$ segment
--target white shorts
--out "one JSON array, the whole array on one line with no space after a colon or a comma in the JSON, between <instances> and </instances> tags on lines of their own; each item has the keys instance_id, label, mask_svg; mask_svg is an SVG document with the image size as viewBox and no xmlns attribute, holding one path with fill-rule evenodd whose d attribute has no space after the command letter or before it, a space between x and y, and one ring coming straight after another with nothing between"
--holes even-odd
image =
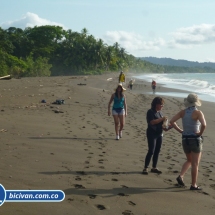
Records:
<instances>
[{"instance_id":1,"label":"white shorts","mask_svg":"<svg viewBox=\"0 0 215 215\"><path fill-rule=\"evenodd\" d=\"M121 86L125 86L127 84L125 82L121 82L119 83L123 85Z\"/></svg>"},{"instance_id":2,"label":"white shorts","mask_svg":"<svg viewBox=\"0 0 215 215\"><path fill-rule=\"evenodd\" d=\"M119 112L115 110L112 110L112 115L125 115L125 110L123 109Z\"/></svg>"}]
</instances>

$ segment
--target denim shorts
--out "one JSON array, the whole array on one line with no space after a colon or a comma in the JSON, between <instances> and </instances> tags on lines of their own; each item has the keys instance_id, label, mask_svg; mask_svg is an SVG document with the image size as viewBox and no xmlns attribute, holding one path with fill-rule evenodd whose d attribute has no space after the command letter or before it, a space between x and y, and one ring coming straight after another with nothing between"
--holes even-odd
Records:
<instances>
[{"instance_id":1,"label":"denim shorts","mask_svg":"<svg viewBox=\"0 0 215 215\"><path fill-rule=\"evenodd\" d=\"M183 149L186 154L191 153L191 152L198 153L202 152L203 148L203 141L202 137L198 137L200 138L187 138L189 139L184 138L182 139L182 143Z\"/></svg>"},{"instance_id":2,"label":"denim shorts","mask_svg":"<svg viewBox=\"0 0 215 215\"><path fill-rule=\"evenodd\" d=\"M125 111L126 110L122 109L119 111L113 109L112 111L112 115L125 115Z\"/></svg>"}]
</instances>

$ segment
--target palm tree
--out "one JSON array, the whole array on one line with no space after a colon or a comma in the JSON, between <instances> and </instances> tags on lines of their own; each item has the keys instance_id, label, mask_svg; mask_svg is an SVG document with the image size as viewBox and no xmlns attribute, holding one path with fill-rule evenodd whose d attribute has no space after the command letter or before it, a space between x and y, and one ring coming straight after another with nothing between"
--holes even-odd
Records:
<instances>
[{"instance_id":1,"label":"palm tree","mask_svg":"<svg viewBox=\"0 0 215 215\"><path fill-rule=\"evenodd\" d=\"M108 46L105 51L106 63L105 61L106 65L106 69L108 72L110 65L110 63L113 57L114 49L114 47L112 46Z\"/></svg>"},{"instance_id":2,"label":"palm tree","mask_svg":"<svg viewBox=\"0 0 215 215\"><path fill-rule=\"evenodd\" d=\"M103 60L104 56L104 50L106 45L104 43L102 39L100 39L97 41L96 42L93 47L93 56L95 69L96 69L101 65L103 68L104 62Z\"/></svg>"},{"instance_id":3,"label":"palm tree","mask_svg":"<svg viewBox=\"0 0 215 215\"><path fill-rule=\"evenodd\" d=\"M86 37L88 33L88 30L85 28L84 27L81 31L81 36L82 34L83 38L87 38Z\"/></svg>"}]
</instances>

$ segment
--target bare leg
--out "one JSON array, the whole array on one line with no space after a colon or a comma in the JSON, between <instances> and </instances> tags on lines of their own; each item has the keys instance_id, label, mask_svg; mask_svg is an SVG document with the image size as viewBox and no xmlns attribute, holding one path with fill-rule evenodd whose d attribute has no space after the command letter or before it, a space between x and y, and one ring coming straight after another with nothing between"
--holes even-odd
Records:
<instances>
[{"instance_id":1,"label":"bare leg","mask_svg":"<svg viewBox=\"0 0 215 215\"><path fill-rule=\"evenodd\" d=\"M191 157L192 159L191 153L187 153L189 154L185 154L187 158L186 162L183 164L180 174L180 175L183 180L184 175L190 167L191 165Z\"/></svg>"},{"instance_id":2,"label":"bare leg","mask_svg":"<svg viewBox=\"0 0 215 215\"><path fill-rule=\"evenodd\" d=\"M119 115L120 126L119 131L122 131L123 128L125 123L125 115Z\"/></svg>"},{"instance_id":3,"label":"bare leg","mask_svg":"<svg viewBox=\"0 0 215 215\"><path fill-rule=\"evenodd\" d=\"M201 151L200 153L197 153L191 152L192 160L191 158L191 163L192 169L191 169L192 185L193 187L197 187L197 183L196 185L197 181L198 173L198 168L201 157L201 153L202 155Z\"/></svg>"},{"instance_id":4,"label":"bare leg","mask_svg":"<svg viewBox=\"0 0 215 215\"><path fill-rule=\"evenodd\" d=\"M119 116L117 115L113 115L115 125L115 129L116 135L119 135Z\"/></svg>"}]
</instances>

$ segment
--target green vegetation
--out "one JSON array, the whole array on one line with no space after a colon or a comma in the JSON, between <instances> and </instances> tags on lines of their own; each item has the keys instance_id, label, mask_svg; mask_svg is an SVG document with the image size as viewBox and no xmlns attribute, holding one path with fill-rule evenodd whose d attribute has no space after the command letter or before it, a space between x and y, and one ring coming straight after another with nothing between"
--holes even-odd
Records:
<instances>
[{"instance_id":1,"label":"green vegetation","mask_svg":"<svg viewBox=\"0 0 215 215\"><path fill-rule=\"evenodd\" d=\"M137 58L132 55L128 54L124 48L120 46L117 42L112 45L105 44L103 40L97 39L92 35L89 34L85 27L80 33L69 30L65 31L62 27L56 26L46 26L36 26L32 28L26 28L23 30L19 28L11 27L5 30L0 27L0 76L8 75L9 74L15 77L38 76L74 75L82 75L101 74L107 72L113 72L121 70L125 71L142 73L146 72L155 73L180 72L215 72L215 70L208 67L202 68L196 68L180 67L156 65L146 61Z\"/></svg>"}]
</instances>

